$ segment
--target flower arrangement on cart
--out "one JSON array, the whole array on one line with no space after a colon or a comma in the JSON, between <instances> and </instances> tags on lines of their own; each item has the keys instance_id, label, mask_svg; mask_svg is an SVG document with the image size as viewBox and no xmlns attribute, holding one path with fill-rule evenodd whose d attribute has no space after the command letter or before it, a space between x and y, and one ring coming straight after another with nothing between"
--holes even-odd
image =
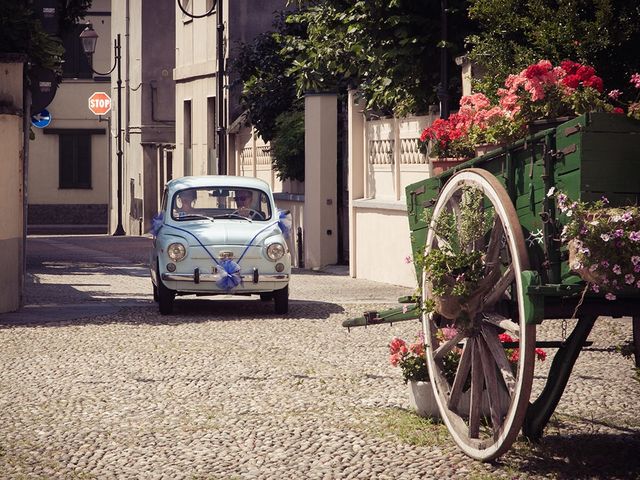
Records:
<instances>
[{"instance_id":1,"label":"flower arrangement on cart","mask_svg":"<svg viewBox=\"0 0 640 480\"><path fill-rule=\"evenodd\" d=\"M390 363L401 368L403 380L409 384L411 404L416 406L421 398L434 396L429 386L418 391L418 386L430 381L427 357L432 358L441 376L439 390L468 391L471 374L468 358L463 358L462 341L471 341L486 352L492 352L507 384L511 381L505 369L510 368L515 378L523 372L518 345L525 341L511 323L502 321L500 295L510 297L516 295L515 286L505 287L513 250L505 247L506 232L501 233L504 222L489 205L497 205L495 200L489 201L481 188L451 186L454 208L442 206L438 215L428 208L424 220L429 227L426 249L413 253L416 270L422 273L423 282L417 295L422 315L435 330L419 335L413 344L394 337L389 345ZM461 98L459 111L446 119L439 119L423 131L420 139L433 155L454 165L477 155L478 145L491 144L496 148L534 133L539 123L548 128L547 120L561 117L563 122L570 117L590 112L605 112L640 120L640 74L631 75L630 83L637 97L626 103L622 102L622 93L616 90L605 93L603 82L592 67L567 60L556 66L544 59L507 78L503 88L496 92L496 102L480 92ZM640 206L609 207L606 198L593 202L572 201L562 192L549 191L549 195L562 231L556 240L562 242L569 256L568 267L585 281L584 291L613 301L620 291L640 290ZM416 407L423 415L438 416L438 408L432 400L432 407L426 410ZM546 358L545 350L534 348L534 359L541 362ZM425 355L425 340L433 343L431 355ZM467 407L463 401L454 409L462 413ZM494 286L501 283L503 292L494 295ZM485 388L492 374L485 371ZM494 353L500 347L504 355Z\"/></svg>"},{"instance_id":2,"label":"flower arrangement on cart","mask_svg":"<svg viewBox=\"0 0 640 480\"><path fill-rule=\"evenodd\" d=\"M474 93L461 98L459 111L450 115L448 119L438 119L422 131L420 139L424 148L429 150L430 156L442 160L448 160L452 165L471 158L492 148L497 148L522 137L540 125L544 126L546 122L594 111L601 111L625 115L640 120L640 72L630 76L630 84L636 93L633 99L623 102L624 93L617 89L605 93L603 82L592 67L568 60L554 66L549 60L542 60L515 74L509 75L500 89L494 95L495 101L482 93Z\"/></svg>"}]
</instances>

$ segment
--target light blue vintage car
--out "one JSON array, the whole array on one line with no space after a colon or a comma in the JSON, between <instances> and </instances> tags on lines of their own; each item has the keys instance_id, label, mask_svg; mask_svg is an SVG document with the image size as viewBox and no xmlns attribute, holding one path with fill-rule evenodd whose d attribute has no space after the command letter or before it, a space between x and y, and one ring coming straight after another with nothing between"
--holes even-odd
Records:
<instances>
[{"instance_id":1,"label":"light blue vintage car","mask_svg":"<svg viewBox=\"0 0 640 480\"><path fill-rule=\"evenodd\" d=\"M153 231L154 239L150 262L154 299L158 302L161 315L172 313L175 295L259 295L262 300L274 300L276 314L288 313L288 287L291 271L291 256L285 238L291 225L286 212L277 211L269 185L257 178L230 176L188 176L175 179L167 183L162 200L162 210L154 220Z\"/></svg>"}]
</instances>

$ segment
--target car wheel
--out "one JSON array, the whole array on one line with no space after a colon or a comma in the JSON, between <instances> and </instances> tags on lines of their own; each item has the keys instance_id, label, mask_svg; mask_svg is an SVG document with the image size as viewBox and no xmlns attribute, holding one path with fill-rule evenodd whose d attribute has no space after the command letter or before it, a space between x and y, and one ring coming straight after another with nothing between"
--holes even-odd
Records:
<instances>
[{"instance_id":1,"label":"car wheel","mask_svg":"<svg viewBox=\"0 0 640 480\"><path fill-rule=\"evenodd\" d=\"M283 288L284 289L277 290L273 292L273 296L275 303L275 312L278 314L284 314L288 313L288 302L289 296L288 289L288 285Z\"/></svg>"},{"instance_id":2,"label":"car wheel","mask_svg":"<svg viewBox=\"0 0 640 480\"><path fill-rule=\"evenodd\" d=\"M163 315L171 314L173 310L173 306L175 297L175 291L170 289L165 286L160 276L159 269L157 271L158 273L157 278L158 283L157 287L159 308L160 313Z\"/></svg>"},{"instance_id":3,"label":"car wheel","mask_svg":"<svg viewBox=\"0 0 640 480\"><path fill-rule=\"evenodd\" d=\"M160 301L159 300L158 294L158 290L155 284L152 283L153 291L153 300L156 302Z\"/></svg>"},{"instance_id":4,"label":"car wheel","mask_svg":"<svg viewBox=\"0 0 640 480\"><path fill-rule=\"evenodd\" d=\"M266 292L264 293L260 293L260 300L263 301L271 301L273 298L273 292Z\"/></svg>"}]
</instances>

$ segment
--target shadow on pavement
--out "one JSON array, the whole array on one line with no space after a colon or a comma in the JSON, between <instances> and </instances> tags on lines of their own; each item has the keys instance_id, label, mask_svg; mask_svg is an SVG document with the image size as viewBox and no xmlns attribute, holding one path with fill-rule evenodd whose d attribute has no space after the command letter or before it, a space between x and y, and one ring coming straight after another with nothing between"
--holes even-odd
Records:
<instances>
[{"instance_id":1,"label":"shadow on pavement","mask_svg":"<svg viewBox=\"0 0 640 480\"><path fill-rule=\"evenodd\" d=\"M147 298L137 300L125 299L118 299L99 301L85 301L79 304L56 304L28 305L19 312L4 314L0 314L0 328L13 326L48 327L75 325L86 325L111 323L157 325L198 323L214 321L242 321L253 320L257 322L277 318L314 321L326 319L335 314L343 313L344 309L339 305L326 302L289 300L289 314L285 315L274 314L273 302L263 302L256 298L224 299L196 299L176 298L173 315L160 315L157 304Z\"/></svg>"},{"instance_id":2,"label":"shadow on pavement","mask_svg":"<svg viewBox=\"0 0 640 480\"><path fill-rule=\"evenodd\" d=\"M595 434L551 435L545 436L539 443L512 450L505 459L505 466L511 466L524 473L556 479L640 479L640 432L630 434L622 433Z\"/></svg>"}]
</instances>

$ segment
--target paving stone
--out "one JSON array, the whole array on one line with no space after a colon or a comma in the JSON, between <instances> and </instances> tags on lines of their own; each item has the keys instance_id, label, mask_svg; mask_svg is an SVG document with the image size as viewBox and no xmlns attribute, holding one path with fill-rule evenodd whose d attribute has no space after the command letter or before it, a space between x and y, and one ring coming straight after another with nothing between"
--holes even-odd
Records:
<instances>
[{"instance_id":1,"label":"paving stone","mask_svg":"<svg viewBox=\"0 0 640 480\"><path fill-rule=\"evenodd\" d=\"M344 319L395 305L397 297L412 293L411 289L350 278L343 266L324 272L295 271L291 284L290 316L275 316L271 304L249 299L177 299L175 316L161 317L153 300L145 263L151 239L141 237L31 237L28 241L28 310L0 317L0 478L237 479L328 478L332 479L503 478L636 478L640 467L640 421L637 417L640 384L633 378L632 362L615 352L613 347L631 339L630 319L599 318L591 335L594 345L582 352L565 392L539 446L520 441L495 464L482 464L462 455L446 434L433 446L414 445L403 439L385 420L390 414L413 418L399 370L388 365L387 343L394 336L412 338L421 329L417 321L347 331L340 326ZM545 321L538 329L538 339L558 340L562 335L561 321ZM536 366L535 393L540 391L554 353L550 351L547 361Z\"/></svg>"}]
</instances>

